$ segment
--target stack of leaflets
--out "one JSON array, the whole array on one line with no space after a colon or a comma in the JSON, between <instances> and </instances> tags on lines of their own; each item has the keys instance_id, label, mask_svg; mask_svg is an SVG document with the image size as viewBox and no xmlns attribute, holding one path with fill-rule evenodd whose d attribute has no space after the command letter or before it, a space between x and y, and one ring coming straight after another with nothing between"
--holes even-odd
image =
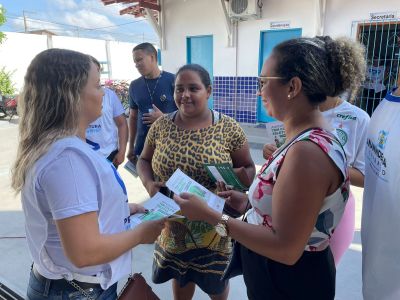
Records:
<instances>
[{"instance_id":1,"label":"stack of leaflets","mask_svg":"<svg viewBox=\"0 0 400 300\"><path fill-rule=\"evenodd\" d=\"M224 182L227 187L227 188L234 189L241 191L246 191L247 189L241 182L234 172L233 168L232 167L229 163L221 163L219 164L205 164L204 166L207 172L211 179L215 182L219 181Z\"/></svg>"},{"instance_id":2,"label":"stack of leaflets","mask_svg":"<svg viewBox=\"0 0 400 300\"><path fill-rule=\"evenodd\" d=\"M185 192L193 194L207 202L208 206L219 212L222 212L225 204L225 201L195 181L185 174L178 168L166 183L166 186L174 193L178 195ZM175 201L159 192L142 205L149 211L146 213L137 213L131 216L130 219L131 228L133 228L145 221L156 220L164 218L175 219L184 219L184 216L177 214L180 210L180 207L175 202Z\"/></svg>"},{"instance_id":3,"label":"stack of leaflets","mask_svg":"<svg viewBox=\"0 0 400 300\"><path fill-rule=\"evenodd\" d=\"M175 214L180 210L178 205L171 199L160 193L157 194L144 203L143 206L149 211L146 213L137 213L131 216L130 219L131 229L143 222L153 220L158 220L164 218L186 218L183 216Z\"/></svg>"},{"instance_id":4,"label":"stack of leaflets","mask_svg":"<svg viewBox=\"0 0 400 300\"><path fill-rule=\"evenodd\" d=\"M224 207L225 201L210 191L200 184L195 181L185 174L178 168L174 173L168 180L166 183L166 185L173 193L178 195L185 192L193 194L197 196L203 200L207 202L208 206L219 212L222 212Z\"/></svg>"},{"instance_id":5,"label":"stack of leaflets","mask_svg":"<svg viewBox=\"0 0 400 300\"><path fill-rule=\"evenodd\" d=\"M128 161L124 166L125 169L131 173L134 177L138 177L138 173L136 168L136 164L135 164L128 160Z\"/></svg>"}]
</instances>

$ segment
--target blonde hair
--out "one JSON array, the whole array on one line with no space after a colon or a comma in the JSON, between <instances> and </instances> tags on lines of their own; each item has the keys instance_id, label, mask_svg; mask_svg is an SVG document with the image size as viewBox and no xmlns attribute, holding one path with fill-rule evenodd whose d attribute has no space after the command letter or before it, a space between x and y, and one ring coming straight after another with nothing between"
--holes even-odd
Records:
<instances>
[{"instance_id":1,"label":"blonde hair","mask_svg":"<svg viewBox=\"0 0 400 300\"><path fill-rule=\"evenodd\" d=\"M99 64L93 57L79 52L63 49L49 49L38 54L32 61L27 70L25 77L23 90L20 97L18 110L20 118L19 129L19 143L16 160L12 169L12 187L17 193L22 189L28 172L39 158L46 153L51 145L59 139L76 134L78 130L80 113L80 94L87 82L91 63Z\"/></svg>"}]
</instances>

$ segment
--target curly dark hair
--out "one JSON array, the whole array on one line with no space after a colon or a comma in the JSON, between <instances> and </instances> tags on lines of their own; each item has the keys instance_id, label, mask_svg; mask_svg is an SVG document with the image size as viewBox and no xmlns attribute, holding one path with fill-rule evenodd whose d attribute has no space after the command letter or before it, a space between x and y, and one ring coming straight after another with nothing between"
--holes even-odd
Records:
<instances>
[{"instance_id":1,"label":"curly dark hair","mask_svg":"<svg viewBox=\"0 0 400 300\"><path fill-rule=\"evenodd\" d=\"M276 68L277 76L284 77L283 82L288 82L291 78L296 77L301 78L304 94L309 98L310 102L317 105L325 100L327 96L335 97L341 94L345 91L350 91L352 96L356 94L365 77L365 71L366 65L364 57L364 49L362 45L347 38L339 38L334 40L328 36L323 36L312 38L298 38L289 40L281 43L274 48L273 54L277 60L277 64Z\"/></svg>"}]
</instances>

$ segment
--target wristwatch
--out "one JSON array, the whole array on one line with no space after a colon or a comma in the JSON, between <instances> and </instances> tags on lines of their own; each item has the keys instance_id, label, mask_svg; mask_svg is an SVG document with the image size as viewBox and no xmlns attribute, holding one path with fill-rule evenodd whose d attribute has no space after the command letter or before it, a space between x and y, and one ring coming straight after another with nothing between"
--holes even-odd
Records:
<instances>
[{"instance_id":1,"label":"wristwatch","mask_svg":"<svg viewBox=\"0 0 400 300\"><path fill-rule=\"evenodd\" d=\"M228 228L228 221L230 217L228 215L224 214L223 214L220 221L218 223L215 227L216 232L222 237L224 237L228 236L229 229Z\"/></svg>"}]
</instances>

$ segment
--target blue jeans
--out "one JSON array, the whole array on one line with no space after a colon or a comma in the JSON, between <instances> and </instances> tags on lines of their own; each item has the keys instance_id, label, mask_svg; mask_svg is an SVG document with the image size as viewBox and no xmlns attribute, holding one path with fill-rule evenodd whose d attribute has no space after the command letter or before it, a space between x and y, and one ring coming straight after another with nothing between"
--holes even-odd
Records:
<instances>
[{"instance_id":1,"label":"blue jeans","mask_svg":"<svg viewBox=\"0 0 400 300\"><path fill-rule=\"evenodd\" d=\"M74 300L86 300L87 298L80 292L70 285L65 281L66 285L64 284L60 285L51 280L47 279L43 281L38 279L31 270L30 277L27 292L27 299L30 300ZM113 300L117 299L117 282L106 290L103 290L100 286L93 288L85 290L90 296L97 300Z\"/></svg>"}]
</instances>

